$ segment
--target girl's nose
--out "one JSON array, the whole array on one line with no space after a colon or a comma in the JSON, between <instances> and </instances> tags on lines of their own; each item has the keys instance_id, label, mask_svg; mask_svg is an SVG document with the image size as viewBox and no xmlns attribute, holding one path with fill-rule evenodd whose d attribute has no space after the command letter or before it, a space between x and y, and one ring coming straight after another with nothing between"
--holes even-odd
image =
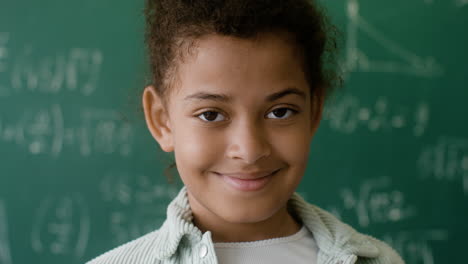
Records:
<instances>
[{"instance_id":1,"label":"girl's nose","mask_svg":"<svg viewBox=\"0 0 468 264\"><path fill-rule=\"evenodd\" d=\"M254 122L244 122L240 124L234 129L230 132L229 143L227 153L228 158L240 160L249 165L257 163L261 158L269 156L271 153L271 148L265 129L260 126L258 122L252 121Z\"/></svg>"}]
</instances>

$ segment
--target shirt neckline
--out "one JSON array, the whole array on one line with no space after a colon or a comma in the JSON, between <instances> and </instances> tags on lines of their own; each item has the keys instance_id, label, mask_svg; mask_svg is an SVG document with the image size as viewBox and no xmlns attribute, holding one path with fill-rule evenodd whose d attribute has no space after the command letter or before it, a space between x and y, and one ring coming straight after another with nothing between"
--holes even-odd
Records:
<instances>
[{"instance_id":1,"label":"shirt neckline","mask_svg":"<svg viewBox=\"0 0 468 264\"><path fill-rule=\"evenodd\" d=\"M306 236L309 232L305 225L302 225L299 231L291 235L283 237L273 238L263 240L244 242L215 242L214 245L215 248L245 248L260 247L269 246L277 244L286 243L296 241L301 239ZM312 235L312 233L309 234Z\"/></svg>"}]
</instances>

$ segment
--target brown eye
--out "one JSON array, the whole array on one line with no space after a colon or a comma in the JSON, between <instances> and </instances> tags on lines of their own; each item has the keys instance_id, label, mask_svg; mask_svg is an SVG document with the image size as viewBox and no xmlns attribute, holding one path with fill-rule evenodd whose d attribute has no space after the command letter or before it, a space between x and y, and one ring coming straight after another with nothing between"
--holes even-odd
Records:
<instances>
[{"instance_id":1,"label":"brown eye","mask_svg":"<svg viewBox=\"0 0 468 264\"><path fill-rule=\"evenodd\" d=\"M269 113L273 113L276 117L280 117L278 118L273 118L276 119L285 119L289 117L294 114L296 114L299 112L293 109L287 108L278 108ZM288 111L292 113L288 115L287 115ZM288 116L284 118L283 117L285 116Z\"/></svg>"},{"instance_id":2,"label":"brown eye","mask_svg":"<svg viewBox=\"0 0 468 264\"><path fill-rule=\"evenodd\" d=\"M270 114L274 114L273 120L274 119L285 119L289 118L293 115L298 113L299 111L289 108L277 108L269 113L269 117L272 118ZM223 115L216 111L206 111L197 116L198 117L203 120L203 121L212 123L216 122L223 121Z\"/></svg>"},{"instance_id":3,"label":"brown eye","mask_svg":"<svg viewBox=\"0 0 468 264\"><path fill-rule=\"evenodd\" d=\"M284 116L284 115L287 111L289 109L281 108L279 109L272 110L274 111L272 112L276 115L275 116L281 117Z\"/></svg>"},{"instance_id":4,"label":"brown eye","mask_svg":"<svg viewBox=\"0 0 468 264\"><path fill-rule=\"evenodd\" d=\"M217 117L221 115L218 112L214 111L207 111L202 113L197 117L203 118L201 119L207 122L212 122L216 121L217 118ZM219 120L218 120L217 121L221 121Z\"/></svg>"}]
</instances>

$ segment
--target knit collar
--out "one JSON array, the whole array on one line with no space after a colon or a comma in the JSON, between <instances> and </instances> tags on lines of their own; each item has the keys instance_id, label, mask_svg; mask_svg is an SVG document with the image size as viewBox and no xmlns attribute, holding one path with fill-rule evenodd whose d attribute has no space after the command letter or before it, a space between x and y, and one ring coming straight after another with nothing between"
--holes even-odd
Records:
<instances>
[{"instance_id":1,"label":"knit collar","mask_svg":"<svg viewBox=\"0 0 468 264\"><path fill-rule=\"evenodd\" d=\"M374 246L368 237L359 233L348 225L339 221L336 217L324 210L314 205L307 203L298 193L294 193L288 201L288 207L303 223L313 235L319 249L328 255L338 252L342 252L359 256L371 258L379 256L380 253L378 248ZM193 215L188 200L186 187L184 186L176 197L169 205L167 209L167 218L161 227L158 232L158 238L155 244L155 256L159 259L163 259L171 257L177 250L181 241L184 237L190 241L196 243L202 239L202 233L193 223Z\"/></svg>"}]
</instances>

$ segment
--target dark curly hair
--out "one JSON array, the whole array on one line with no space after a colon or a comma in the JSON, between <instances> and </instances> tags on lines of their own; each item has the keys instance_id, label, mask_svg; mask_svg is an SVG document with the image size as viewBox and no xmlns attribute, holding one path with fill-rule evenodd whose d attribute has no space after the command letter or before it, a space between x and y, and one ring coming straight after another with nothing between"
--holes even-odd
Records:
<instances>
[{"instance_id":1,"label":"dark curly hair","mask_svg":"<svg viewBox=\"0 0 468 264\"><path fill-rule=\"evenodd\" d=\"M196 40L207 34L216 34L248 39L254 39L259 33L287 31L292 34L303 58L304 71L311 91L311 97L323 96L327 98L337 86L341 86L342 79L336 66L338 29L329 22L323 7L318 6L315 0L146 0L144 11L146 20L145 41L149 57L151 78L152 84L166 106L169 92L172 88L177 86L177 65L185 56L190 54ZM165 170L166 176L168 170L175 167L175 162Z\"/></svg>"}]
</instances>

